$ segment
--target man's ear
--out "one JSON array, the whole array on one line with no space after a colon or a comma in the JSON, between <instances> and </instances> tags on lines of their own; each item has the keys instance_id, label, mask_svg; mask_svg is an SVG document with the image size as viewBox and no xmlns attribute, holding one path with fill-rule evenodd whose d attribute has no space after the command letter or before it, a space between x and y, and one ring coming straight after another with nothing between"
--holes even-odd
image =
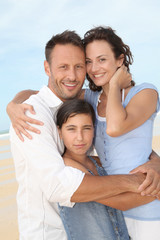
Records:
<instances>
[{"instance_id":1,"label":"man's ear","mask_svg":"<svg viewBox=\"0 0 160 240\"><path fill-rule=\"evenodd\" d=\"M50 70L50 66L48 62L48 61L45 60L44 62L44 66L45 72L50 78L51 73Z\"/></svg>"},{"instance_id":2,"label":"man's ear","mask_svg":"<svg viewBox=\"0 0 160 240\"><path fill-rule=\"evenodd\" d=\"M117 60L117 64L119 68L120 67L123 65L124 59L124 54L121 54Z\"/></svg>"}]
</instances>

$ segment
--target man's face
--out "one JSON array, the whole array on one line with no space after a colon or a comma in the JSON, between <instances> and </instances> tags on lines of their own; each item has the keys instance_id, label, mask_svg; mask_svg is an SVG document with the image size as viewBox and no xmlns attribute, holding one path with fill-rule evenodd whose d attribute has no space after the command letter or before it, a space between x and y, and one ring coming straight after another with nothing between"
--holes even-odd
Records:
<instances>
[{"instance_id":1,"label":"man's face","mask_svg":"<svg viewBox=\"0 0 160 240\"><path fill-rule=\"evenodd\" d=\"M78 95L83 85L86 73L85 59L85 55L83 51L78 47L71 44L61 45L62 44L57 44L52 51L51 55L50 62L45 61L45 69L46 73L49 77L49 88L63 101L74 98Z\"/></svg>"}]
</instances>

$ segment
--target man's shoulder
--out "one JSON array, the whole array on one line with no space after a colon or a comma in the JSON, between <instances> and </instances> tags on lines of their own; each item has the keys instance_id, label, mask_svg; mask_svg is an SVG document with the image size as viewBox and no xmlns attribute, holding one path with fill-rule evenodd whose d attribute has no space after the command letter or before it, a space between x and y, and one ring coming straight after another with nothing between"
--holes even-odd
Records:
<instances>
[{"instance_id":1,"label":"man's shoulder","mask_svg":"<svg viewBox=\"0 0 160 240\"><path fill-rule=\"evenodd\" d=\"M48 109L53 108L51 109L56 109L61 105L62 101L46 86L45 86L43 87L42 87L40 91L39 90L38 94L31 95L30 98L25 101L25 103L32 105L34 108L35 106L37 107L41 109L41 108L44 109Z\"/></svg>"}]
</instances>

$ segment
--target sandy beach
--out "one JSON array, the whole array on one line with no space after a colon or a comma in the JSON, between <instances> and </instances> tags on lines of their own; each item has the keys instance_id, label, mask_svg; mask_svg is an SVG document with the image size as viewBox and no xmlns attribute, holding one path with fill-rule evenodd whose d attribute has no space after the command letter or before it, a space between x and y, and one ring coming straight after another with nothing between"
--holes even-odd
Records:
<instances>
[{"instance_id":1,"label":"sandy beach","mask_svg":"<svg viewBox=\"0 0 160 240\"><path fill-rule=\"evenodd\" d=\"M19 239L18 235L17 214L16 196L17 188L17 183L16 183L14 167L13 160L11 156L9 141L9 136L5 136L0 138L0 239L3 240L17 240Z\"/></svg>"},{"instance_id":2,"label":"sandy beach","mask_svg":"<svg viewBox=\"0 0 160 240\"><path fill-rule=\"evenodd\" d=\"M16 183L14 167L13 161L10 150L9 135L10 134L6 134L4 135L0 135L0 239L3 240L17 240L19 239L18 235L17 214L16 196L17 188L17 183ZM155 122L154 131L153 145L153 149L158 153L160 154L160 115L159 115Z\"/></svg>"}]
</instances>

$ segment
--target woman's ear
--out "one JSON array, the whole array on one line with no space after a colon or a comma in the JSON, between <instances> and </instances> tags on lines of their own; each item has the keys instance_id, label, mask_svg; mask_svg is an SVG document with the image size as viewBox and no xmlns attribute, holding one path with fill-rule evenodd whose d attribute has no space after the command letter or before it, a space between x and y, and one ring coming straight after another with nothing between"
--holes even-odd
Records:
<instances>
[{"instance_id":1,"label":"woman's ear","mask_svg":"<svg viewBox=\"0 0 160 240\"><path fill-rule=\"evenodd\" d=\"M124 59L124 54L122 54L118 57L117 62L118 67L121 67L123 65Z\"/></svg>"}]
</instances>

